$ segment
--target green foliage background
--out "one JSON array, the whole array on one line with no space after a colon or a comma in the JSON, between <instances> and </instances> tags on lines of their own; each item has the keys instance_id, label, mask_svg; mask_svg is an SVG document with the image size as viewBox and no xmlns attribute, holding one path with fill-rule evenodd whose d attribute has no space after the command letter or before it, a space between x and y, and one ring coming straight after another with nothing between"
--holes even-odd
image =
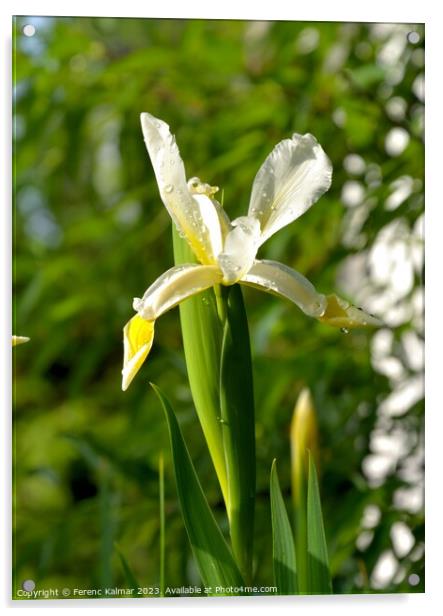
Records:
<instances>
[{"instance_id":1,"label":"green foliage background","mask_svg":"<svg viewBox=\"0 0 443 616\"><path fill-rule=\"evenodd\" d=\"M420 395L388 417L379 409L400 388L420 376L420 361L404 340L420 340L421 247L414 234L423 211L423 103L419 88L423 72L423 28L419 25L74 18L16 18L14 53L14 333L31 337L31 343L14 350L14 594L24 579L35 579L39 588L126 586L115 541L141 584L151 586L159 583L158 457L164 451L166 480L166 583L180 586L199 582L178 508L165 420L147 380L157 383L172 401L208 498L223 528L227 529L217 483L190 397L176 309L159 320L151 357L126 393L121 392L122 326L133 314L131 303L173 262L170 220L160 198L138 123L141 110L166 120L176 136L188 174L222 188L224 205L232 219L246 211L254 173L277 142L295 132L313 132L333 162L333 187L307 214L269 240L259 254L295 267L325 293L346 290L345 266L354 255L362 256L365 290L389 294L389 284L372 279L370 253L389 224L414 243L414 278L393 307L408 308L398 320L379 310L378 315L389 325L391 369L377 365L371 332L340 333L304 316L296 307L252 290L244 291L252 339L255 383L258 486L255 565L257 585L272 585L269 476L272 459L277 457L282 490L290 505L289 424L297 395L303 386L311 387L316 404L321 437L321 488L335 593L423 591L423 528L422 505L402 505L401 494L420 488L423 402ZM374 453L374 435L401 436L394 458L377 480L366 470ZM392 528L401 523L414 538L405 554L396 548ZM376 562L388 553L396 568L384 584L377 583ZM386 138L394 127L409 139L402 152L392 152ZM389 200L402 177L411 180L410 192L398 203ZM21 30L27 22L36 25L36 35L27 38ZM412 44L406 37L409 30L420 33L420 41ZM350 153L362 157L363 169L351 164ZM411 587L409 574L419 575L420 583ZM410 254L400 252L396 259L401 266Z\"/></svg>"}]
</instances>

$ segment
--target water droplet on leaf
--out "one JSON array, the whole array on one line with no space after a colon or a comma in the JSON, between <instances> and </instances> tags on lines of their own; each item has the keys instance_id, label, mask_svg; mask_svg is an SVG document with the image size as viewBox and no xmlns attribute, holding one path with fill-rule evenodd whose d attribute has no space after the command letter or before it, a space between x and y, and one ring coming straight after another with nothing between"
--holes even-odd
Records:
<instances>
[{"instance_id":1,"label":"water droplet on leaf","mask_svg":"<svg viewBox=\"0 0 443 616\"><path fill-rule=\"evenodd\" d=\"M349 334L349 329L348 329L344 327L340 328L340 331L344 334Z\"/></svg>"}]
</instances>

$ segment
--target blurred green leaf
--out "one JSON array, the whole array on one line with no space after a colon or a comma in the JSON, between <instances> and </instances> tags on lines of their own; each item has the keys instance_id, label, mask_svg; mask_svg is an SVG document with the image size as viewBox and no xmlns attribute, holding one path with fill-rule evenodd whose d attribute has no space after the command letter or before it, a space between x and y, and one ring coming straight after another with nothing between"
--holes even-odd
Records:
<instances>
[{"instance_id":1,"label":"blurred green leaf","mask_svg":"<svg viewBox=\"0 0 443 616\"><path fill-rule=\"evenodd\" d=\"M117 544L114 544L115 551L117 552L124 574L127 587L131 588L137 591L141 587L134 575L126 559Z\"/></svg>"}]
</instances>

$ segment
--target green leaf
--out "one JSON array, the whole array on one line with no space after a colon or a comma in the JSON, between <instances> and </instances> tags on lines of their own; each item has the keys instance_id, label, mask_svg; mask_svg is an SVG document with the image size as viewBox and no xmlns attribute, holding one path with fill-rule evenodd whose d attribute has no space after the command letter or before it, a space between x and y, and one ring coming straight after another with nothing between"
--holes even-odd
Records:
<instances>
[{"instance_id":1,"label":"green leaf","mask_svg":"<svg viewBox=\"0 0 443 616\"><path fill-rule=\"evenodd\" d=\"M160 589L160 595L163 597L165 593L165 500L164 477L164 463L163 454L161 451L159 458L159 516L160 538L160 581L159 585Z\"/></svg>"},{"instance_id":2,"label":"green leaf","mask_svg":"<svg viewBox=\"0 0 443 616\"><path fill-rule=\"evenodd\" d=\"M278 594L283 594L288 595L297 593L296 562L295 549L293 536L287 512L281 492L277 471L275 458L271 466L270 484L270 492L272 527L273 553L274 583L277 587Z\"/></svg>"},{"instance_id":3,"label":"green leaf","mask_svg":"<svg viewBox=\"0 0 443 616\"><path fill-rule=\"evenodd\" d=\"M241 575L224 538L208 504L180 430L177 420L170 404L158 387L151 384L161 403L166 417L170 437L174 469L179 500L185 527L191 544L198 568L204 585L213 589L211 594L215 594L215 587L241 586L243 583Z\"/></svg>"},{"instance_id":4,"label":"green leaf","mask_svg":"<svg viewBox=\"0 0 443 616\"><path fill-rule=\"evenodd\" d=\"M219 392L220 364L220 358L223 331L217 310L216 301L213 289L209 289L182 302L179 307L184 349L189 382L195 406L216 472L226 505L228 506L228 495L226 470L220 420L220 396ZM196 262L196 258L185 240L181 239L173 224L173 235L174 257L176 264Z\"/></svg>"},{"instance_id":5,"label":"green leaf","mask_svg":"<svg viewBox=\"0 0 443 616\"><path fill-rule=\"evenodd\" d=\"M114 542L114 547L119 557L122 567L124 574L126 584L130 588L137 589L141 587L141 586L136 579L128 563L118 545Z\"/></svg>"},{"instance_id":6,"label":"green leaf","mask_svg":"<svg viewBox=\"0 0 443 616\"><path fill-rule=\"evenodd\" d=\"M233 550L246 582L251 582L254 520L256 469L255 456L255 434L252 368L248 324L241 290L239 284L226 288L221 288L225 303L225 322L221 361L220 384L220 403L222 422L222 430L228 482L228 497L229 503L228 512Z\"/></svg>"},{"instance_id":7,"label":"green leaf","mask_svg":"<svg viewBox=\"0 0 443 616\"><path fill-rule=\"evenodd\" d=\"M332 593L332 589L327 548L321 505L319 489L316 470L312 455L309 451L309 467L307 501L307 538L308 560L308 590L309 594L328 594Z\"/></svg>"},{"instance_id":8,"label":"green leaf","mask_svg":"<svg viewBox=\"0 0 443 616\"><path fill-rule=\"evenodd\" d=\"M112 491L111 484L111 470L106 466L102 472L99 495L100 517L100 538L99 567L100 583L102 588L111 587L113 584L113 572L111 564L114 540L117 524L117 494Z\"/></svg>"}]
</instances>

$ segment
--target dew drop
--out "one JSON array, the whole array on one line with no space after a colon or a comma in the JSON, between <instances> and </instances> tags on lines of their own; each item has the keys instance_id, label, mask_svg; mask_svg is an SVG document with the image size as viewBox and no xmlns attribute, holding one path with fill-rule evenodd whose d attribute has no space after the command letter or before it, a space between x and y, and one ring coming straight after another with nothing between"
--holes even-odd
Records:
<instances>
[{"instance_id":1,"label":"dew drop","mask_svg":"<svg viewBox=\"0 0 443 616\"><path fill-rule=\"evenodd\" d=\"M168 184L165 188L165 192L169 194L173 192L173 186L170 184Z\"/></svg>"},{"instance_id":2,"label":"dew drop","mask_svg":"<svg viewBox=\"0 0 443 616\"><path fill-rule=\"evenodd\" d=\"M349 334L349 329L348 329L344 327L340 328L340 331L344 334Z\"/></svg>"},{"instance_id":3,"label":"dew drop","mask_svg":"<svg viewBox=\"0 0 443 616\"><path fill-rule=\"evenodd\" d=\"M135 297L133 300L133 309L136 311L140 310L143 306L143 303L141 298Z\"/></svg>"}]
</instances>

